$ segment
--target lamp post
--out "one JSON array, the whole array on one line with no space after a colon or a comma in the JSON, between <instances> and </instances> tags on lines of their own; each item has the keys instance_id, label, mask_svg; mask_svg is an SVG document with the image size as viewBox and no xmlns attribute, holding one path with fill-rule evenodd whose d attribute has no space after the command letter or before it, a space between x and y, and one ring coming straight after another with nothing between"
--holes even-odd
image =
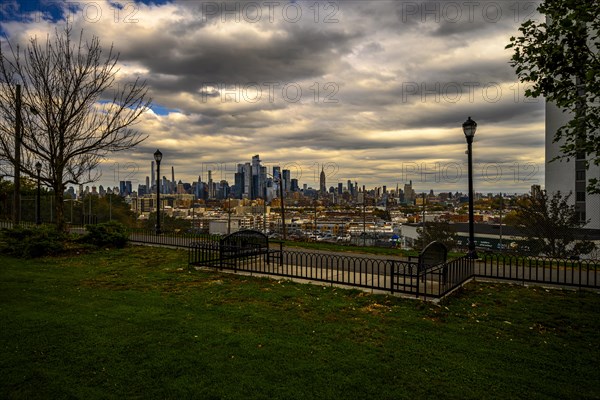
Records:
<instances>
[{"instance_id":1,"label":"lamp post","mask_svg":"<svg viewBox=\"0 0 600 400\"><path fill-rule=\"evenodd\" d=\"M462 125L468 146L468 173L469 195L469 233L468 256L470 259L474 259L478 258L475 248L474 233L474 209L473 205L474 195L473 187L472 146L473 140L478 124L469 117Z\"/></svg>"},{"instance_id":2,"label":"lamp post","mask_svg":"<svg viewBox=\"0 0 600 400\"><path fill-rule=\"evenodd\" d=\"M40 204L41 200L40 181L40 177L42 166L42 165L39 161L35 163L35 168L37 172L37 186L36 207L36 225L40 225L41 223L41 214L40 210L41 210Z\"/></svg>"},{"instance_id":3,"label":"lamp post","mask_svg":"<svg viewBox=\"0 0 600 400\"><path fill-rule=\"evenodd\" d=\"M156 193L156 197L157 201L156 210L157 210L156 215L156 233L158 236L161 232L160 223L160 165L162 158L162 154L158 148L154 154L154 158L157 165L157 170Z\"/></svg>"}]
</instances>

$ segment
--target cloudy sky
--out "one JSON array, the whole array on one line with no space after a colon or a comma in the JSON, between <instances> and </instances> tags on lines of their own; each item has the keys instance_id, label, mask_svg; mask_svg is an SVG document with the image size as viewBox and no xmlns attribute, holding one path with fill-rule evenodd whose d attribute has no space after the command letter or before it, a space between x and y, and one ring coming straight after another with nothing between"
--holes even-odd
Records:
<instances>
[{"instance_id":1,"label":"cloudy sky","mask_svg":"<svg viewBox=\"0 0 600 400\"><path fill-rule=\"evenodd\" d=\"M385 185L392 189L411 180L416 191L467 191L466 144L461 126L469 115L479 124L474 143L475 189L481 192L525 192L544 181L544 104L542 99L524 99L526 85L518 83L509 61L511 52L503 49L525 19L540 19L535 10L539 1L283 1L188 1L143 3L126 1L54 2L39 1L3 3L1 30L12 42L24 42L31 36L43 37L68 18L77 30L84 29L86 35L97 35L107 48L112 42L120 55L118 81L122 86L139 76L147 81L154 104L136 127L149 137L132 151L111 154L102 167L100 184L114 186L122 179L144 184L155 149L163 151L162 171L170 178L170 166L174 166L177 180L192 181L212 170L214 179L232 180L237 165L259 153L264 165L291 169L293 178L315 187L321 167L326 171L328 187L350 179L370 188Z\"/></svg>"}]
</instances>

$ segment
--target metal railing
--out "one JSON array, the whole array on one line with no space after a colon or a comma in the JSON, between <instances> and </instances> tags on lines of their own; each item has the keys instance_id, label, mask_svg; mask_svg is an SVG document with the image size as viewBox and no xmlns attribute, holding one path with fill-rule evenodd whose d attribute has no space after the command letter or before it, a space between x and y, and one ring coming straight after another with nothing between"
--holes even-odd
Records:
<instances>
[{"instance_id":1,"label":"metal railing","mask_svg":"<svg viewBox=\"0 0 600 400\"><path fill-rule=\"evenodd\" d=\"M464 257L441 264L437 267L420 270L418 262L395 259L383 259L355 256L298 251L281 250L273 259L262 255L241 257L238 259L222 258L218 242L201 241L193 243L189 249L188 262L190 266L202 266L253 274L261 274L368 289L397 293L426 298L441 298L473 277L473 261Z\"/></svg>"},{"instance_id":2,"label":"metal railing","mask_svg":"<svg viewBox=\"0 0 600 400\"><path fill-rule=\"evenodd\" d=\"M416 294L417 297L422 296L426 299L427 297L438 298L442 298L474 277L474 261L465 255L456 259L448 261L433 268L424 270L419 276L419 284L417 288L418 292Z\"/></svg>"},{"instance_id":3,"label":"metal railing","mask_svg":"<svg viewBox=\"0 0 600 400\"><path fill-rule=\"evenodd\" d=\"M167 232L157 235L155 231L146 229L130 228L129 230L129 240L134 243L153 244L164 246L175 247L188 248L191 242L198 241L218 241L221 236L198 233L184 232Z\"/></svg>"},{"instance_id":4,"label":"metal railing","mask_svg":"<svg viewBox=\"0 0 600 400\"><path fill-rule=\"evenodd\" d=\"M521 257L516 255L496 254L482 254L475 265L474 275L476 277L515 281L526 283L535 283L577 287L582 288L600 288L600 260L580 260L558 259L542 257Z\"/></svg>"},{"instance_id":5,"label":"metal railing","mask_svg":"<svg viewBox=\"0 0 600 400\"><path fill-rule=\"evenodd\" d=\"M600 260L570 260L501 254L480 253L480 260L472 260L462 257L447 262L426 271L419 272L418 262L396 258L384 259L328 253L283 250L276 260L265 257L246 257L232 265L226 265L221 268L249 272L378 290L426 298L441 298L472 278L479 278L517 282L554 285L583 288L600 289ZM190 242L203 243L194 250L190 250L190 259L203 260L207 266L216 267L219 256L218 244L221 236L181 232L164 233L158 236L153 230L129 229L129 240L135 243L157 245L190 249ZM85 233L84 227L72 225L70 230L74 233ZM11 222L0 221L0 227L8 228L12 226ZM34 226L28 222L27 226Z\"/></svg>"}]
</instances>

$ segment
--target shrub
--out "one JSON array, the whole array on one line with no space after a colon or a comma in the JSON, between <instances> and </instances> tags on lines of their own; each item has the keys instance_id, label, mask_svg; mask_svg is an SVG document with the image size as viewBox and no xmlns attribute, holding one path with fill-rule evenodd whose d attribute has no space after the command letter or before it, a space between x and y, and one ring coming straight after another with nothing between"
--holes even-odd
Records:
<instances>
[{"instance_id":1,"label":"shrub","mask_svg":"<svg viewBox=\"0 0 600 400\"><path fill-rule=\"evenodd\" d=\"M113 221L109 222L93 225L86 225L87 234L82 238L82 242L92 244L98 246L107 246L121 248L125 246L128 240L128 235L126 226L118 222Z\"/></svg>"},{"instance_id":2,"label":"shrub","mask_svg":"<svg viewBox=\"0 0 600 400\"><path fill-rule=\"evenodd\" d=\"M0 252L17 257L26 258L32 258L58 254L64 251L69 240L66 233L58 231L54 225L41 225L40 226L28 227L19 226L11 228L3 228L0 232Z\"/></svg>"}]
</instances>

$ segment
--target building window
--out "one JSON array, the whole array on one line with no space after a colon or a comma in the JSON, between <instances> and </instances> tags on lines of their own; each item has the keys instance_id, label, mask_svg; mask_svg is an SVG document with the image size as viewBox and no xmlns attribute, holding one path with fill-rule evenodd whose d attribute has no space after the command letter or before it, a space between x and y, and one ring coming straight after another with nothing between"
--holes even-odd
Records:
<instances>
[{"instance_id":1,"label":"building window","mask_svg":"<svg viewBox=\"0 0 600 400\"><path fill-rule=\"evenodd\" d=\"M577 192L576 195L576 201L581 202L585 202L585 192Z\"/></svg>"},{"instance_id":2,"label":"building window","mask_svg":"<svg viewBox=\"0 0 600 400\"><path fill-rule=\"evenodd\" d=\"M586 179L586 175L585 171L576 171L576 180L579 181L584 181Z\"/></svg>"},{"instance_id":3,"label":"building window","mask_svg":"<svg viewBox=\"0 0 600 400\"><path fill-rule=\"evenodd\" d=\"M579 213L579 218L580 222L586 222L586 212L584 211L580 212Z\"/></svg>"}]
</instances>

